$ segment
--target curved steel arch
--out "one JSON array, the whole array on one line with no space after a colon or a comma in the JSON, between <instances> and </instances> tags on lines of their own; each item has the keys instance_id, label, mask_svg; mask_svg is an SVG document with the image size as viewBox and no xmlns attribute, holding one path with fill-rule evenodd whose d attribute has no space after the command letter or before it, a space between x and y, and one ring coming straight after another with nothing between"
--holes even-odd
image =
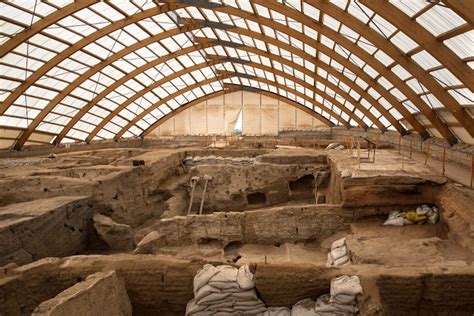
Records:
<instances>
[{"instance_id":1,"label":"curved steel arch","mask_svg":"<svg viewBox=\"0 0 474 316\"><path fill-rule=\"evenodd\" d=\"M138 123L137 117L141 118L159 106L169 101L182 94L209 83L221 80L230 76L217 76L204 81L199 82L167 96L145 110L138 115L127 124L127 130L122 129L119 137L135 124L137 121ZM97 133L117 114L121 111L126 108L126 106L142 95L147 92L134 95L134 96L126 101L128 104L123 104L110 113L101 123L97 125L87 138L86 141L90 142ZM183 70L154 83L150 86L146 88L149 92L158 86L174 78L198 69L209 66L210 62L196 65L192 67ZM347 126L348 123L341 117L324 106L304 95L301 97L314 104L338 119L342 124ZM280 85L281 89L293 91L294 94L300 94L290 87L284 87ZM222 63L221 61L215 61L215 64ZM255 77L255 81L257 79L265 80L262 78ZM277 82L272 84L276 86Z\"/></svg>"},{"instance_id":2,"label":"curved steel arch","mask_svg":"<svg viewBox=\"0 0 474 316\"><path fill-rule=\"evenodd\" d=\"M117 139L119 138L134 125L146 115L159 106L171 100L184 93L192 90L203 85L208 83L207 80L198 83L192 86L189 86L182 90L174 93L170 95L166 98L161 100L152 106L151 106L139 114L118 132L114 138ZM331 110L326 108L322 105L319 105L319 103L305 95L295 90L290 87L282 85L276 82L268 80L264 78L258 77L254 77L250 78L246 77L245 78L270 85L282 90L291 91L291 93L316 105L325 111L329 113L340 122L341 122L343 126L348 126L348 122L343 118ZM230 73L227 72L217 77L210 79L209 78L210 82L227 79L234 77L244 76L247 74L237 73L238 72Z\"/></svg>"},{"instance_id":3,"label":"curved steel arch","mask_svg":"<svg viewBox=\"0 0 474 316\"><path fill-rule=\"evenodd\" d=\"M162 117L143 131L140 137L145 137L155 129L161 125L181 112L204 101L223 95L231 93L238 91L248 91L271 97L280 101L282 101L298 109L303 111L319 120L330 127L332 123L323 117L319 116L319 114L304 107L298 103L292 100L271 92L251 87L245 86L239 86L238 88L220 91L209 94L187 103L169 113L165 116Z\"/></svg>"}]
</instances>

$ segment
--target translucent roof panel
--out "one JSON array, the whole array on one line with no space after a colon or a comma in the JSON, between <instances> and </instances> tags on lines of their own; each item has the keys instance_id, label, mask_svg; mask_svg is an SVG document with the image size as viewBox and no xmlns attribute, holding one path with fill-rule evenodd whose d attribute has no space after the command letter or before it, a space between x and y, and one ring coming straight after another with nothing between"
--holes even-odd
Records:
<instances>
[{"instance_id":1,"label":"translucent roof panel","mask_svg":"<svg viewBox=\"0 0 474 316\"><path fill-rule=\"evenodd\" d=\"M56 142L84 141L146 135L164 116L176 114L181 107L223 90L252 88L272 93L306 108L310 108L333 124L345 125L350 124L404 132L403 120L418 128L416 132L424 132L424 125L436 126L432 115L424 121L413 113L428 114L433 110L449 112L457 129L464 128L468 135L474 136L474 125L466 109L472 106L473 27L461 17L455 3L392 0L378 5L369 1L332 0L328 2L291 0L269 2L258 0L245 0L180 2L179 7L162 5L171 1L112 1L107 2L69 1L14 1L0 3L0 127L20 130L14 147L21 148L35 132L47 133ZM436 131L451 143L457 137L449 127L445 130ZM393 6L391 15L379 8L385 5ZM407 17L405 26L397 22Z\"/></svg>"}]
</instances>

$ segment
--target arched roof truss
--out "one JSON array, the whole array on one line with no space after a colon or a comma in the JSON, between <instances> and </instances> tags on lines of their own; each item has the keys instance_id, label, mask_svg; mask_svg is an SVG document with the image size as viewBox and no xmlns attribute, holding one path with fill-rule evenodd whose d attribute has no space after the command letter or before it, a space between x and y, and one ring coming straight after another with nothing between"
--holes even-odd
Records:
<instances>
[{"instance_id":1,"label":"arched roof truss","mask_svg":"<svg viewBox=\"0 0 474 316\"><path fill-rule=\"evenodd\" d=\"M311 114L328 125L357 126L397 131L403 135L414 131L424 138L432 136L442 137L451 144L462 141L474 144L474 38L472 4L458 0L432 1L322 0L238 0L206 1L173 0L85 1L32 1L0 3L0 128L21 131L13 144L18 150L38 134L48 135L52 143L145 136L170 117L208 98L241 88L278 98Z\"/></svg>"}]
</instances>

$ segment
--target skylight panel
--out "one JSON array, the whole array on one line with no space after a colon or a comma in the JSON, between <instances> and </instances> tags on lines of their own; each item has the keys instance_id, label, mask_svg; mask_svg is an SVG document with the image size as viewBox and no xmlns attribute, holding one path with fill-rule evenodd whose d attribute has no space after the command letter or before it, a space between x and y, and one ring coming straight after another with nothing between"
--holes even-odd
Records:
<instances>
[{"instance_id":1,"label":"skylight panel","mask_svg":"<svg viewBox=\"0 0 474 316\"><path fill-rule=\"evenodd\" d=\"M412 59L425 70L433 68L438 66L441 65L432 55L425 50L422 51L412 56Z\"/></svg>"},{"instance_id":2,"label":"skylight panel","mask_svg":"<svg viewBox=\"0 0 474 316\"><path fill-rule=\"evenodd\" d=\"M449 93L457 100L459 104L464 105L470 105L470 106L474 105L474 94L471 90L466 88L461 88L463 89L458 89L448 90Z\"/></svg>"},{"instance_id":3,"label":"skylight panel","mask_svg":"<svg viewBox=\"0 0 474 316\"><path fill-rule=\"evenodd\" d=\"M304 35L305 35L311 38L317 39L318 35L318 32L311 28L307 26L304 26Z\"/></svg>"},{"instance_id":4,"label":"skylight panel","mask_svg":"<svg viewBox=\"0 0 474 316\"><path fill-rule=\"evenodd\" d=\"M382 77L379 78L378 81L384 88L388 90L392 88L393 86L386 78L382 76Z\"/></svg>"},{"instance_id":5,"label":"skylight panel","mask_svg":"<svg viewBox=\"0 0 474 316\"><path fill-rule=\"evenodd\" d=\"M359 34L343 24L341 27L340 32L343 36L347 38L351 41L355 43L356 41L360 36Z\"/></svg>"},{"instance_id":6,"label":"skylight panel","mask_svg":"<svg viewBox=\"0 0 474 316\"><path fill-rule=\"evenodd\" d=\"M373 78L377 77L379 73L372 67L368 64L366 64L363 69L365 73L366 73L372 78Z\"/></svg>"},{"instance_id":7,"label":"skylight panel","mask_svg":"<svg viewBox=\"0 0 474 316\"><path fill-rule=\"evenodd\" d=\"M338 31L341 24L340 22L327 14L324 14L323 19L323 24L330 28L331 29L337 32Z\"/></svg>"},{"instance_id":8,"label":"skylight panel","mask_svg":"<svg viewBox=\"0 0 474 316\"><path fill-rule=\"evenodd\" d=\"M175 28L176 28L176 23L170 19L170 17L165 14L160 14L153 17L152 18L155 23L156 23L165 30L169 30Z\"/></svg>"},{"instance_id":9,"label":"skylight panel","mask_svg":"<svg viewBox=\"0 0 474 316\"><path fill-rule=\"evenodd\" d=\"M162 45L168 49L169 51L174 52L179 50L182 48L171 38L166 38L160 41L161 46Z\"/></svg>"},{"instance_id":10,"label":"skylight panel","mask_svg":"<svg viewBox=\"0 0 474 316\"><path fill-rule=\"evenodd\" d=\"M364 80L359 77L358 77L355 81L357 85L361 87L363 90L367 89L368 85L369 86Z\"/></svg>"},{"instance_id":11,"label":"skylight panel","mask_svg":"<svg viewBox=\"0 0 474 316\"><path fill-rule=\"evenodd\" d=\"M462 18L449 8L443 5L439 4L440 5L435 5L426 12L417 18L416 21L426 29L434 35L437 36L448 31L466 23Z\"/></svg>"},{"instance_id":12,"label":"skylight panel","mask_svg":"<svg viewBox=\"0 0 474 316\"><path fill-rule=\"evenodd\" d=\"M220 21L217 16L214 12L214 11L207 9L202 9L203 12L205 16L206 20L212 21L215 22L220 22ZM224 20L228 20L228 17L224 17ZM230 22L225 21L228 23Z\"/></svg>"},{"instance_id":13,"label":"skylight panel","mask_svg":"<svg viewBox=\"0 0 474 316\"><path fill-rule=\"evenodd\" d=\"M371 88L368 89L368 93L376 100L380 98L381 96L376 90L371 87Z\"/></svg>"},{"instance_id":14,"label":"skylight panel","mask_svg":"<svg viewBox=\"0 0 474 316\"><path fill-rule=\"evenodd\" d=\"M395 88L394 88L390 90L390 93L399 101L408 99L407 98L399 89Z\"/></svg>"},{"instance_id":15,"label":"skylight panel","mask_svg":"<svg viewBox=\"0 0 474 316\"><path fill-rule=\"evenodd\" d=\"M428 91L417 79L414 78L407 81L406 82L410 88L416 92L418 94L424 93Z\"/></svg>"},{"instance_id":16,"label":"skylight panel","mask_svg":"<svg viewBox=\"0 0 474 316\"><path fill-rule=\"evenodd\" d=\"M432 72L431 71L431 75L436 78L439 83L444 87L456 86L462 84L462 82L447 69L445 68L439 70Z\"/></svg>"},{"instance_id":17,"label":"skylight panel","mask_svg":"<svg viewBox=\"0 0 474 316\"><path fill-rule=\"evenodd\" d=\"M426 95L421 95L421 99L431 108L441 108L445 107L443 105L436 97L431 94L424 94Z\"/></svg>"},{"instance_id":18,"label":"skylight panel","mask_svg":"<svg viewBox=\"0 0 474 316\"><path fill-rule=\"evenodd\" d=\"M29 39L30 43L36 44L37 46L42 47L46 47L51 50L53 50L59 53L68 48L68 45L65 44L48 37L41 34L37 34L35 35Z\"/></svg>"},{"instance_id":19,"label":"skylight panel","mask_svg":"<svg viewBox=\"0 0 474 316\"><path fill-rule=\"evenodd\" d=\"M408 78L412 77L410 73L404 68L401 65L397 64L390 70L393 72L401 79L404 80Z\"/></svg>"},{"instance_id":20,"label":"skylight panel","mask_svg":"<svg viewBox=\"0 0 474 316\"><path fill-rule=\"evenodd\" d=\"M270 18L269 10L267 8L257 4L255 6L257 10L257 14L266 18Z\"/></svg>"},{"instance_id":21,"label":"skylight panel","mask_svg":"<svg viewBox=\"0 0 474 316\"><path fill-rule=\"evenodd\" d=\"M320 40L321 43L331 49L333 49L335 44L335 42L327 37L323 35L321 35Z\"/></svg>"},{"instance_id":22,"label":"skylight panel","mask_svg":"<svg viewBox=\"0 0 474 316\"><path fill-rule=\"evenodd\" d=\"M90 7L92 8L98 12L99 12L108 19L112 21L117 21L122 19L126 17L120 13L104 2L99 2Z\"/></svg>"},{"instance_id":23,"label":"skylight panel","mask_svg":"<svg viewBox=\"0 0 474 316\"><path fill-rule=\"evenodd\" d=\"M373 11L357 1L351 1L351 2L348 8L348 12L355 17L361 21L366 25L369 20L369 18L373 15Z\"/></svg>"},{"instance_id":24,"label":"skylight panel","mask_svg":"<svg viewBox=\"0 0 474 316\"><path fill-rule=\"evenodd\" d=\"M376 14L372 19L369 25L370 27L380 34L385 37L388 37L394 33L397 29L397 28L385 19L379 15Z\"/></svg>"},{"instance_id":25,"label":"skylight panel","mask_svg":"<svg viewBox=\"0 0 474 316\"><path fill-rule=\"evenodd\" d=\"M402 31L398 31L390 40L393 44L405 53L414 49L415 48L419 45L415 42L409 37L404 33Z\"/></svg>"},{"instance_id":26,"label":"skylight panel","mask_svg":"<svg viewBox=\"0 0 474 316\"><path fill-rule=\"evenodd\" d=\"M394 61L391 57L381 50L379 49L374 55L380 62L384 64L384 66L388 66L392 64Z\"/></svg>"},{"instance_id":27,"label":"skylight panel","mask_svg":"<svg viewBox=\"0 0 474 316\"><path fill-rule=\"evenodd\" d=\"M55 24L54 24L42 31L55 37L60 38L70 43L74 43L82 39L83 37L77 34L59 26Z\"/></svg>"},{"instance_id":28,"label":"skylight panel","mask_svg":"<svg viewBox=\"0 0 474 316\"><path fill-rule=\"evenodd\" d=\"M409 16L411 17L430 4L428 1L407 1L393 0L389 0L392 4Z\"/></svg>"},{"instance_id":29,"label":"skylight panel","mask_svg":"<svg viewBox=\"0 0 474 316\"><path fill-rule=\"evenodd\" d=\"M361 36L357 42L357 45L367 52L372 55L378 48L368 40L362 37Z\"/></svg>"},{"instance_id":30,"label":"skylight panel","mask_svg":"<svg viewBox=\"0 0 474 316\"><path fill-rule=\"evenodd\" d=\"M307 16L309 16L318 21L319 21L320 17L320 10L312 6L305 2L303 2L303 13Z\"/></svg>"},{"instance_id":31,"label":"skylight panel","mask_svg":"<svg viewBox=\"0 0 474 316\"><path fill-rule=\"evenodd\" d=\"M466 32L455 37L445 40L444 44L449 48L457 55L461 58L466 58L474 56L474 30Z\"/></svg>"}]
</instances>

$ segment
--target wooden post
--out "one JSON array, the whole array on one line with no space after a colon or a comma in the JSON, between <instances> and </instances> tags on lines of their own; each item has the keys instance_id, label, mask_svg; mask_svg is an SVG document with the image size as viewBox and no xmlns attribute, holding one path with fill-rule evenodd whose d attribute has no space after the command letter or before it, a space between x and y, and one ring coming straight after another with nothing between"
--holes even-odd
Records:
<instances>
[{"instance_id":1,"label":"wooden post","mask_svg":"<svg viewBox=\"0 0 474 316\"><path fill-rule=\"evenodd\" d=\"M402 138L403 137L399 136L399 154L401 154L401 146Z\"/></svg>"},{"instance_id":2,"label":"wooden post","mask_svg":"<svg viewBox=\"0 0 474 316\"><path fill-rule=\"evenodd\" d=\"M442 168L442 174L445 175L445 167L446 153L446 149L443 149L443 153Z\"/></svg>"},{"instance_id":3,"label":"wooden post","mask_svg":"<svg viewBox=\"0 0 474 316\"><path fill-rule=\"evenodd\" d=\"M474 155L472 155L471 158L471 177L470 184L471 188L473 187L474 177Z\"/></svg>"},{"instance_id":4,"label":"wooden post","mask_svg":"<svg viewBox=\"0 0 474 316\"><path fill-rule=\"evenodd\" d=\"M425 164L426 166L429 158L430 152L430 143L428 143L426 156L425 161L424 165Z\"/></svg>"}]
</instances>

